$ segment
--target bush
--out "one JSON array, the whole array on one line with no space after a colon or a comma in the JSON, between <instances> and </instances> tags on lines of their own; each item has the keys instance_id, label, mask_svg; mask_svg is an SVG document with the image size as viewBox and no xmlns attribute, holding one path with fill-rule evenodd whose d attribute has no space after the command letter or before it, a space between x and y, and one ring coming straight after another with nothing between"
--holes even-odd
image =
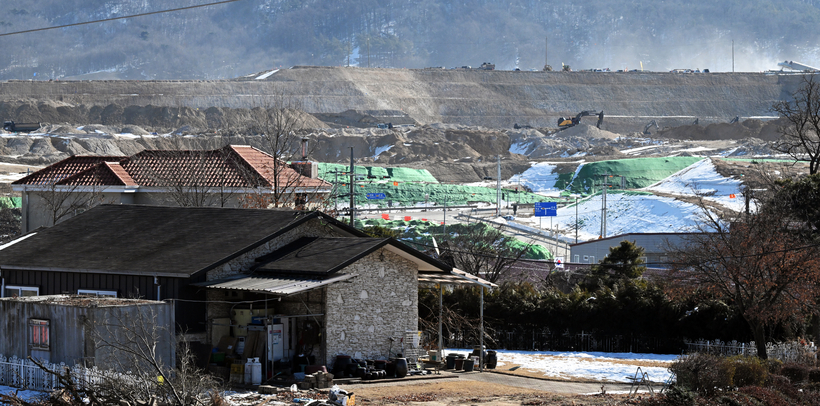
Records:
<instances>
[{"instance_id":1,"label":"bush","mask_svg":"<svg viewBox=\"0 0 820 406\"><path fill-rule=\"evenodd\" d=\"M820 368L811 368L808 374L808 378L809 382L814 383L820 383Z\"/></svg>"},{"instance_id":2,"label":"bush","mask_svg":"<svg viewBox=\"0 0 820 406\"><path fill-rule=\"evenodd\" d=\"M783 361L776 359L766 359L768 360L763 361L766 367L769 374L781 375L781 369L783 365Z\"/></svg>"},{"instance_id":3,"label":"bush","mask_svg":"<svg viewBox=\"0 0 820 406\"><path fill-rule=\"evenodd\" d=\"M733 374L732 385L736 387L755 386L762 386L766 381L768 372L763 360L757 357L745 356L730 357L729 361L732 365L734 372Z\"/></svg>"},{"instance_id":4,"label":"bush","mask_svg":"<svg viewBox=\"0 0 820 406\"><path fill-rule=\"evenodd\" d=\"M751 386L747 387L741 388L739 392L757 400L764 405L769 406L790 406L792 403L777 391L766 388Z\"/></svg>"},{"instance_id":5,"label":"bush","mask_svg":"<svg viewBox=\"0 0 820 406\"><path fill-rule=\"evenodd\" d=\"M665 392L665 402L661 402L665 405L676 406L696 406L697 394L677 385L674 385Z\"/></svg>"},{"instance_id":6,"label":"bush","mask_svg":"<svg viewBox=\"0 0 820 406\"><path fill-rule=\"evenodd\" d=\"M701 394L711 395L718 391L732 386L733 372L732 363L726 358L708 354L694 354L682 358L672 364L669 369L677 376L677 384L683 388L695 391Z\"/></svg>"},{"instance_id":7,"label":"bush","mask_svg":"<svg viewBox=\"0 0 820 406\"><path fill-rule=\"evenodd\" d=\"M809 367L805 365L801 364L793 363L788 363L783 365L781 369L781 374L786 377L789 378L792 383L800 383L805 381L808 379L809 371Z\"/></svg>"}]
</instances>

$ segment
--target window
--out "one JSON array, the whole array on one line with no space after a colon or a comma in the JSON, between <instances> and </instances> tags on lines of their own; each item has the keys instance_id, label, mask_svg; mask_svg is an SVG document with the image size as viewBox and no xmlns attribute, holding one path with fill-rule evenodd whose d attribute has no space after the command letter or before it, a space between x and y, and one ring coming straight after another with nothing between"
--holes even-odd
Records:
<instances>
[{"instance_id":1,"label":"window","mask_svg":"<svg viewBox=\"0 0 820 406\"><path fill-rule=\"evenodd\" d=\"M579 255L574 255L574 261L575 263L579 263Z\"/></svg>"},{"instance_id":2,"label":"window","mask_svg":"<svg viewBox=\"0 0 820 406\"><path fill-rule=\"evenodd\" d=\"M49 350L49 320L37 319L30 319L29 323L31 334L30 344L32 349L43 350Z\"/></svg>"},{"instance_id":3,"label":"window","mask_svg":"<svg viewBox=\"0 0 820 406\"><path fill-rule=\"evenodd\" d=\"M584 255L583 258L583 259L585 263L589 263L589 257L588 255Z\"/></svg>"},{"instance_id":4,"label":"window","mask_svg":"<svg viewBox=\"0 0 820 406\"><path fill-rule=\"evenodd\" d=\"M595 257L596 256L590 256L590 263L592 264L596 264Z\"/></svg>"},{"instance_id":5,"label":"window","mask_svg":"<svg viewBox=\"0 0 820 406\"><path fill-rule=\"evenodd\" d=\"M84 289L79 289L77 292L78 295L92 296L101 297L110 297L117 298L117 292L115 291L88 290Z\"/></svg>"},{"instance_id":6,"label":"window","mask_svg":"<svg viewBox=\"0 0 820 406\"><path fill-rule=\"evenodd\" d=\"M16 297L39 296L39 287L11 286L6 286L3 292L3 297Z\"/></svg>"}]
</instances>

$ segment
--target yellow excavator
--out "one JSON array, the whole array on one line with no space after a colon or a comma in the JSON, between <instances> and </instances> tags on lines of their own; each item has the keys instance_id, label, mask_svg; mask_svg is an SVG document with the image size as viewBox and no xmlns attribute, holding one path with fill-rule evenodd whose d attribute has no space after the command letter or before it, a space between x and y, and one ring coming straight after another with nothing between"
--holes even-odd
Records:
<instances>
[{"instance_id":1,"label":"yellow excavator","mask_svg":"<svg viewBox=\"0 0 820 406\"><path fill-rule=\"evenodd\" d=\"M599 112L595 111L582 111L573 118L569 118L561 117L558 120L558 127L561 129L572 127L580 123L580 118L587 116L597 115L598 119L596 127L600 128L603 122L604 114L603 110Z\"/></svg>"}]
</instances>

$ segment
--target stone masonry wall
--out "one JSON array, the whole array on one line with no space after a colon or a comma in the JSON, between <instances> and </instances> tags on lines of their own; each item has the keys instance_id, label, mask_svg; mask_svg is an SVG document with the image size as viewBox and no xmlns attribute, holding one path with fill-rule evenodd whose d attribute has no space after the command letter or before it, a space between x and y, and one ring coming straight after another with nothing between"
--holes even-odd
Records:
<instances>
[{"instance_id":1,"label":"stone masonry wall","mask_svg":"<svg viewBox=\"0 0 820 406\"><path fill-rule=\"evenodd\" d=\"M209 271L206 276L206 281L213 281L248 271L255 263L255 259L272 252L301 237L332 237L343 236L332 226L325 224L319 219L313 219L290 231L232 260L220 267ZM206 294L207 301L216 303L210 303L207 308L207 317L209 321L215 318L229 317L233 303L225 303L231 301L224 292L208 290ZM233 300L240 301L241 295Z\"/></svg>"},{"instance_id":2,"label":"stone masonry wall","mask_svg":"<svg viewBox=\"0 0 820 406\"><path fill-rule=\"evenodd\" d=\"M359 274L347 283L331 284L327 289L327 306L325 319L326 329L326 355L328 361L332 361L337 354L353 355L357 352L361 352L363 357L370 359L389 356L388 349L393 355L401 351L399 342L395 341L392 346L389 337L402 337L405 330L418 330L418 272L415 264L385 249L380 249L341 271L350 274Z\"/></svg>"}]
</instances>

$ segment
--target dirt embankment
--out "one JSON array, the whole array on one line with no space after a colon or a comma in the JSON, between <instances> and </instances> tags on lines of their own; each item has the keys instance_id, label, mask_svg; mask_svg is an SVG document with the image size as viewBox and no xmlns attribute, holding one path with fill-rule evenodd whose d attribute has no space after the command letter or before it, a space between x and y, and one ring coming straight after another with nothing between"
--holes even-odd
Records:
<instances>
[{"instance_id":1,"label":"dirt embankment","mask_svg":"<svg viewBox=\"0 0 820 406\"><path fill-rule=\"evenodd\" d=\"M750 138L756 138L765 141L774 141L781 137L780 127L787 125L784 119L764 121L757 119L749 119L730 124L728 123L717 123L704 126L698 125L685 125L661 130L656 137L683 140L738 140Z\"/></svg>"},{"instance_id":2,"label":"dirt embankment","mask_svg":"<svg viewBox=\"0 0 820 406\"><path fill-rule=\"evenodd\" d=\"M211 132L218 130L230 130L243 131L255 125L264 125L267 121L265 111L262 107L251 109L239 108L211 107L203 109L187 107L171 107L110 104L105 106L93 105L73 105L63 102L49 100L37 102L0 102L0 116L19 122L35 122L53 124L70 124L62 130L74 133L70 125L94 123L114 127L116 132L129 132L121 130L123 126L138 126L152 132L161 132L174 131L185 126L188 133ZM328 126L311 115L295 110L288 110L298 124L297 128L323 128ZM51 133L60 133L60 130L52 130Z\"/></svg>"},{"instance_id":3,"label":"dirt embankment","mask_svg":"<svg viewBox=\"0 0 820 406\"><path fill-rule=\"evenodd\" d=\"M411 70L404 69L330 68L307 67L280 70L270 75L254 75L238 80L206 81L61 81L57 82L13 81L0 83L0 101L55 101L104 109L108 106L183 106L202 110L210 108L250 108L267 105L272 95L281 96L295 103L311 114L332 115L347 111L398 111L419 124L447 123L495 128L513 128L514 124L542 127L554 126L559 116L573 116L583 110L603 110L606 114L604 128L623 133L639 131L654 118L666 126L691 123L696 119L703 124L727 122L734 117L769 116L772 104L795 90L799 84L800 76L784 76L749 73L681 74L654 72L610 73L580 72L525 72L429 69ZM6 118L24 121L12 115Z\"/></svg>"}]
</instances>

